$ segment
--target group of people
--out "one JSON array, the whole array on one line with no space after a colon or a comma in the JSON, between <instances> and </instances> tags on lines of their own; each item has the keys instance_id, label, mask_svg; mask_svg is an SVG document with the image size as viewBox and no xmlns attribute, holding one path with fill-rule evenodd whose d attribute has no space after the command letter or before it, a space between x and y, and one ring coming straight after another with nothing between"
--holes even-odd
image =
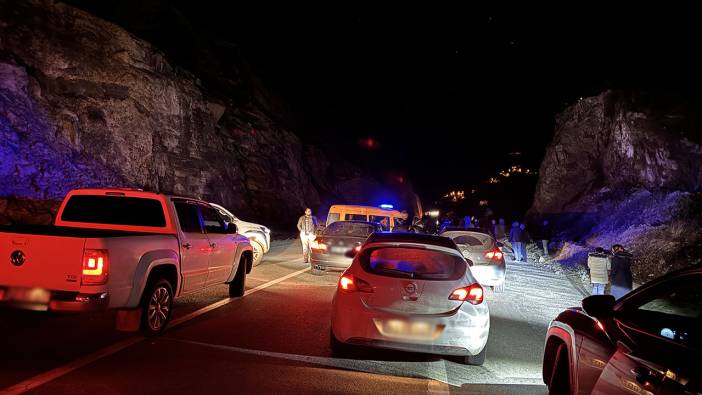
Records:
<instances>
[{"instance_id":1,"label":"group of people","mask_svg":"<svg viewBox=\"0 0 702 395\"><path fill-rule=\"evenodd\" d=\"M592 285L592 295L601 295L606 294L609 285L609 294L613 295L616 299L620 298L631 290L633 285L632 281L631 264L632 256L621 244L616 244L612 246L610 251L606 251L601 247L597 247L594 252L589 253L587 264L590 275L590 281Z\"/></svg>"},{"instance_id":2,"label":"group of people","mask_svg":"<svg viewBox=\"0 0 702 395\"><path fill-rule=\"evenodd\" d=\"M527 223L521 223L517 221L513 222L509 235L509 240L513 248L516 261L520 261L527 262L528 258L527 251L527 244L533 241L542 254L546 256L550 255L549 244L552 239L552 228L548 220L544 220L539 223L535 223L530 226L531 232L527 227Z\"/></svg>"}]
</instances>

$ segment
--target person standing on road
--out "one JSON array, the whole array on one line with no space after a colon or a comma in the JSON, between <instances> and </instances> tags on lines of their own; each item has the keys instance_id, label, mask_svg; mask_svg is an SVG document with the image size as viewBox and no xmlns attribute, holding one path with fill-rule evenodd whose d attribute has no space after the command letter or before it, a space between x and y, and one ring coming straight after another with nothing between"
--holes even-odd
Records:
<instances>
[{"instance_id":1,"label":"person standing on road","mask_svg":"<svg viewBox=\"0 0 702 395\"><path fill-rule=\"evenodd\" d=\"M619 244L614 244L611 249L612 253L611 264L611 289L610 293L617 299L619 299L632 290L633 286L631 266L632 255L625 250L623 246Z\"/></svg>"},{"instance_id":2,"label":"person standing on road","mask_svg":"<svg viewBox=\"0 0 702 395\"><path fill-rule=\"evenodd\" d=\"M521 260L524 262L528 262L527 245L531 240L531 238L526 228L526 224L523 223L519 225L520 233L520 241L519 245L521 250L520 252Z\"/></svg>"},{"instance_id":3,"label":"person standing on road","mask_svg":"<svg viewBox=\"0 0 702 395\"><path fill-rule=\"evenodd\" d=\"M590 278L592 286L592 295L604 295L606 286L609 282L611 267L611 258L605 253L603 248L597 247L593 253L588 254L588 260L587 264L590 272Z\"/></svg>"},{"instance_id":4,"label":"person standing on road","mask_svg":"<svg viewBox=\"0 0 702 395\"><path fill-rule=\"evenodd\" d=\"M552 228L548 220L543 220L540 236L541 236L537 243L541 243L539 247L543 249L542 250L545 256L549 256L549 243L552 237Z\"/></svg>"},{"instance_id":5,"label":"person standing on road","mask_svg":"<svg viewBox=\"0 0 702 395\"><path fill-rule=\"evenodd\" d=\"M506 236L506 229L505 222L504 218L499 218L498 222L495 227L495 238L498 240L504 239Z\"/></svg>"},{"instance_id":6,"label":"person standing on road","mask_svg":"<svg viewBox=\"0 0 702 395\"><path fill-rule=\"evenodd\" d=\"M473 225L470 214L463 217L463 228L466 229L473 228Z\"/></svg>"},{"instance_id":7,"label":"person standing on road","mask_svg":"<svg viewBox=\"0 0 702 395\"><path fill-rule=\"evenodd\" d=\"M309 263L311 250L310 249L310 243L316 238L317 222L316 217L312 216L312 212L310 208L306 208L303 216L300 217L297 224L297 228L300 233L300 238L302 243L303 259L305 263Z\"/></svg>"},{"instance_id":8,"label":"person standing on road","mask_svg":"<svg viewBox=\"0 0 702 395\"><path fill-rule=\"evenodd\" d=\"M521 261L521 247L520 245L522 236L521 235L522 231L521 231L519 222L515 221L512 225L509 235L509 240L512 246L514 254L514 261Z\"/></svg>"}]
</instances>

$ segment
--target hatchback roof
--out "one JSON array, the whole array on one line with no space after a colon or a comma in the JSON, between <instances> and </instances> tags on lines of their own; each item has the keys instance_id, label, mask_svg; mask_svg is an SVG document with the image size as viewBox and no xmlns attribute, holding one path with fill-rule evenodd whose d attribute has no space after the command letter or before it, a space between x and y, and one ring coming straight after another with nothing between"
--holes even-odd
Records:
<instances>
[{"instance_id":1,"label":"hatchback roof","mask_svg":"<svg viewBox=\"0 0 702 395\"><path fill-rule=\"evenodd\" d=\"M457 249L456 244L450 238L425 234L398 232L391 232L387 233L374 233L370 235L366 243L382 242L389 243L395 243L399 242L425 244L449 248L453 249Z\"/></svg>"}]
</instances>

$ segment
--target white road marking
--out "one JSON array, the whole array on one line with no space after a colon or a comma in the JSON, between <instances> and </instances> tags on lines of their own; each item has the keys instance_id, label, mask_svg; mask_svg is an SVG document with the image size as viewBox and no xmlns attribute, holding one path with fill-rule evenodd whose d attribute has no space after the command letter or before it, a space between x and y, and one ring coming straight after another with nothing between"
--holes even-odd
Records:
<instances>
[{"instance_id":1,"label":"white road marking","mask_svg":"<svg viewBox=\"0 0 702 395\"><path fill-rule=\"evenodd\" d=\"M449 385L458 386L465 384L502 384L543 385L540 379L518 378L506 378L498 377L481 367L475 367L470 372L470 377L448 378L446 360L440 360L413 362L401 361L371 360L362 360L304 355L252 349L168 337L164 337L159 340L172 341L225 351L279 359L282 359L368 373L429 379L438 382L433 384L429 383L428 388L433 393L448 393Z\"/></svg>"},{"instance_id":2,"label":"white road marking","mask_svg":"<svg viewBox=\"0 0 702 395\"><path fill-rule=\"evenodd\" d=\"M146 338L139 336L134 336L104 348L94 353L38 375L0 391L1 395L10 395L21 394L49 382L96 361L104 357L118 352L124 349L140 342Z\"/></svg>"},{"instance_id":3,"label":"white road marking","mask_svg":"<svg viewBox=\"0 0 702 395\"><path fill-rule=\"evenodd\" d=\"M174 320L169 324L169 328L175 327L181 324L208 312L223 306L239 298L226 298L219 301ZM305 268L268 282L251 289L245 291L244 296L247 296L291 278L299 275L310 270L310 267Z\"/></svg>"},{"instance_id":4,"label":"white road marking","mask_svg":"<svg viewBox=\"0 0 702 395\"><path fill-rule=\"evenodd\" d=\"M10 387L0 390L0 395L17 395L31 390L63 376L105 357L109 356L144 340L144 336L133 336L66 364L25 380ZM226 298L202 308L177 319L172 320L168 327L170 329L229 303L240 298ZM288 279L299 275L310 270L309 267L262 284L245 292L244 296L247 296L277 284Z\"/></svg>"}]
</instances>

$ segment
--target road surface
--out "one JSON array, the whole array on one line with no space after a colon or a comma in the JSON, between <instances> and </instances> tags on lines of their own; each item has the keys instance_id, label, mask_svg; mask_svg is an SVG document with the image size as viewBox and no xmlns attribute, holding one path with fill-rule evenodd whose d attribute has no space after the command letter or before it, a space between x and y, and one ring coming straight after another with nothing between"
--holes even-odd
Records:
<instances>
[{"instance_id":1,"label":"road surface","mask_svg":"<svg viewBox=\"0 0 702 395\"><path fill-rule=\"evenodd\" d=\"M149 340L135 334L114 331L113 312L79 316L52 316L40 313L0 310L0 393L72 394L219 393L324 393L357 394L472 393L539 394L547 392L541 381L541 362L544 337L548 323L561 309L579 304L582 296L565 277L533 265L508 261L506 292L498 294L487 291L486 299L491 313L491 328L486 361L483 367L467 366L439 356L364 349L349 357L333 358L329 346L329 318L338 272L313 277L301 259L299 241L278 241L259 267L254 268L247 280L247 293L243 298L229 299L224 285L178 300L174 308L174 321L164 335Z\"/></svg>"}]
</instances>

